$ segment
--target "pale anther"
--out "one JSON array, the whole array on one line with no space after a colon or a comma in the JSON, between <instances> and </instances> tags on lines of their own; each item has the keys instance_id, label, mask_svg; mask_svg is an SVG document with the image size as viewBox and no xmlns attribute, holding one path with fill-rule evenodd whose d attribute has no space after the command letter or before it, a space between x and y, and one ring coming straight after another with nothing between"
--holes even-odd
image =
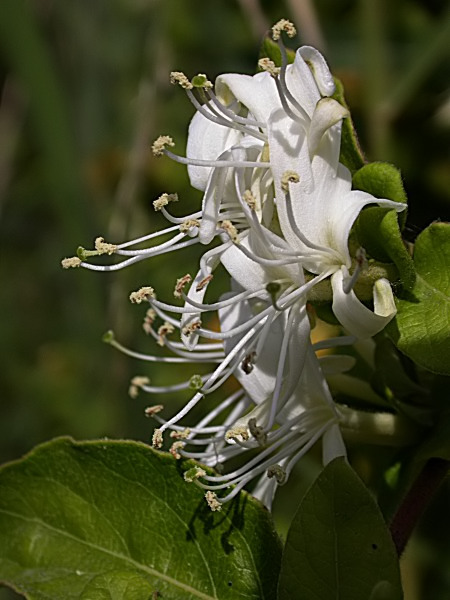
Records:
<instances>
[{"instance_id":1,"label":"pale anther","mask_svg":"<svg viewBox=\"0 0 450 600\"><path fill-rule=\"evenodd\" d=\"M251 190L245 190L243 194L243 198L244 202L248 205L251 210L255 210L256 208L257 202L255 197Z\"/></svg>"},{"instance_id":2,"label":"pale anther","mask_svg":"<svg viewBox=\"0 0 450 600\"><path fill-rule=\"evenodd\" d=\"M161 430L159 429L155 429L153 435L152 440L152 444L154 448L161 448L163 444L163 435Z\"/></svg>"},{"instance_id":3,"label":"pale anther","mask_svg":"<svg viewBox=\"0 0 450 600\"><path fill-rule=\"evenodd\" d=\"M290 170L288 170L283 173L281 180L281 187L285 193L289 193L289 183L297 183L301 180L299 174L294 171Z\"/></svg>"},{"instance_id":4,"label":"pale anther","mask_svg":"<svg viewBox=\"0 0 450 600\"><path fill-rule=\"evenodd\" d=\"M139 304L144 301L148 301L155 297L154 289L150 286L146 286L139 289L139 290L135 291L130 294L129 299L132 303Z\"/></svg>"},{"instance_id":5,"label":"pale anther","mask_svg":"<svg viewBox=\"0 0 450 600\"><path fill-rule=\"evenodd\" d=\"M134 376L131 381L128 392L130 397L134 399L138 396L140 389L144 386L149 384L150 382L149 378L145 376Z\"/></svg>"},{"instance_id":6,"label":"pale anther","mask_svg":"<svg viewBox=\"0 0 450 600\"><path fill-rule=\"evenodd\" d=\"M161 404L157 405L150 406L145 408L144 412L147 417L152 417L156 414L160 412L164 409L164 406Z\"/></svg>"},{"instance_id":7,"label":"pale anther","mask_svg":"<svg viewBox=\"0 0 450 600\"><path fill-rule=\"evenodd\" d=\"M164 153L166 145L172 147L175 145L172 138L166 135L158 137L152 144L152 152L154 156L162 156Z\"/></svg>"},{"instance_id":8,"label":"pale anther","mask_svg":"<svg viewBox=\"0 0 450 600\"><path fill-rule=\"evenodd\" d=\"M195 481L197 479L206 475L206 471L203 469L199 467L193 467L185 472L184 475L184 480L187 482L191 483Z\"/></svg>"},{"instance_id":9,"label":"pale anther","mask_svg":"<svg viewBox=\"0 0 450 600\"><path fill-rule=\"evenodd\" d=\"M274 62L265 56L264 58L259 59L258 64L258 65L262 71L268 72L271 76L275 78L280 74L281 68L276 66Z\"/></svg>"},{"instance_id":10,"label":"pale anther","mask_svg":"<svg viewBox=\"0 0 450 600\"><path fill-rule=\"evenodd\" d=\"M211 89L214 87L213 86L212 82L208 80L207 76L204 74L198 74L192 78L192 84L194 87L206 89Z\"/></svg>"},{"instance_id":11,"label":"pale anther","mask_svg":"<svg viewBox=\"0 0 450 600\"><path fill-rule=\"evenodd\" d=\"M181 455L178 451L184 447L185 443L181 441L175 441L171 446L169 450L169 452L174 458L178 460L181 459Z\"/></svg>"},{"instance_id":12,"label":"pale anther","mask_svg":"<svg viewBox=\"0 0 450 600\"><path fill-rule=\"evenodd\" d=\"M153 202L153 206L155 211L160 211L163 207L167 206L170 202L177 202L178 200L178 194L174 193L170 194L166 193L163 193L159 198L154 201Z\"/></svg>"},{"instance_id":13,"label":"pale anther","mask_svg":"<svg viewBox=\"0 0 450 600\"><path fill-rule=\"evenodd\" d=\"M205 495L205 498L209 506L212 511L221 511L222 509L222 505L219 501L215 493L211 491L207 491Z\"/></svg>"},{"instance_id":14,"label":"pale anther","mask_svg":"<svg viewBox=\"0 0 450 600\"><path fill-rule=\"evenodd\" d=\"M294 37L297 32L295 27L291 21L284 19L280 19L272 28L272 37L274 41L280 40L282 31L286 33L288 37Z\"/></svg>"},{"instance_id":15,"label":"pale anther","mask_svg":"<svg viewBox=\"0 0 450 600\"><path fill-rule=\"evenodd\" d=\"M172 84L176 84L180 85L183 89L189 90L193 88L193 86L189 79L187 77L183 72L175 72L175 71L170 73L170 83Z\"/></svg>"},{"instance_id":16,"label":"pale anther","mask_svg":"<svg viewBox=\"0 0 450 600\"><path fill-rule=\"evenodd\" d=\"M200 221L196 219L187 219L187 220L183 222L180 226L180 231L182 232L186 232L193 228L194 227L199 227L200 225Z\"/></svg>"},{"instance_id":17,"label":"pale anther","mask_svg":"<svg viewBox=\"0 0 450 600\"><path fill-rule=\"evenodd\" d=\"M191 429L187 428L181 431L171 431L170 436L170 437L175 439L179 439L184 440L182 439L187 439L190 434L190 430Z\"/></svg>"},{"instance_id":18,"label":"pale anther","mask_svg":"<svg viewBox=\"0 0 450 600\"><path fill-rule=\"evenodd\" d=\"M191 323L189 323L182 328L182 332L184 336L189 336L196 331L201 328L202 324L200 320L196 320Z\"/></svg>"},{"instance_id":19,"label":"pale anther","mask_svg":"<svg viewBox=\"0 0 450 600\"><path fill-rule=\"evenodd\" d=\"M249 434L247 428L244 426L235 426L227 431L225 435L225 440L228 441L232 440L245 441L249 440Z\"/></svg>"},{"instance_id":20,"label":"pale anther","mask_svg":"<svg viewBox=\"0 0 450 600\"><path fill-rule=\"evenodd\" d=\"M182 277L178 279L177 279L175 288L174 292L174 296L177 298L181 298L185 286L192 281L192 278L190 274L187 274Z\"/></svg>"},{"instance_id":21,"label":"pale anther","mask_svg":"<svg viewBox=\"0 0 450 600\"><path fill-rule=\"evenodd\" d=\"M204 278L197 284L196 291L198 292L205 288L213 278L213 277L212 273Z\"/></svg>"},{"instance_id":22,"label":"pale anther","mask_svg":"<svg viewBox=\"0 0 450 600\"><path fill-rule=\"evenodd\" d=\"M165 344L165 337L169 334L173 333L175 329L173 325L171 323L165 322L164 324L160 326L157 333L158 333L158 338L157 342L162 348Z\"/></svg>"},{"instance_id":23,"label":"pale anther","mask_svg":"<svg viewBox=\"0 0 450 600\"><path fill-rule=\"evenodd\" d=\"M99 255L105 254L110 255L114 254L115 253L117 249L117 245L108 243L106 243L103 237L97 237L95 240L95 248Z\"/></svg>"},{"instance_id":24,"label":"pale anther","mask_svg":"<svg viewBox=\"0 0 450 600\"><path fill-rule=\"evenodd\" d=\"M236 228L232 223L230 220L225 220L218 224L229 236L231 240L235 243L239 242L238 241L238 233Z\"/></svg>"},{"instance_id":25,"label":"pale anther","mask_svg":"<svg viewBox=\"0 0 450 600\"><path fill-rule=\"evenodd\" d=\"M73 268L79 267L81 265L82 261L77 257L69 257L71 258L66 258L61 261L61 264L64 269Z\"/></svg>"}]
</instances>

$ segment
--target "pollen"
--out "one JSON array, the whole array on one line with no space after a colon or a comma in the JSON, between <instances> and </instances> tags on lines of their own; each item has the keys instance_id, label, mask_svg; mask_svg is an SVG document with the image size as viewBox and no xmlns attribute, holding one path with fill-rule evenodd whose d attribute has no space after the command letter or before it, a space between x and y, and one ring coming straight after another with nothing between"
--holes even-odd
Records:
<instances>
[{"instance_id":1,"label":"pollen","mask_svg":"<svg viewBox=\"0 0 450 600\"><path fill-rule=\"evenodd\" d=\"M243 199L253 212L256 208L257 203L256 198L252 192L251 190L246 190L243 194Z\"/></svg>"},{"instance_id":2,"label":"pollen","mask_svg":"<svg viewBox=\"0 0 450 600\"><path fill-rule=\"evenodd\" d=\"M218 499L216 494L215 493L211 491L207 491L205 494L205 498L208 504L208 505L212 511L221 511L222 509L222 505Z\"/></svg>"},{"instance_id":3,"label":"pollen","mask_svg":"<svg viewBox=\"0 0 450 600\"><path fill-rule=\"evenodd\" d=\"M232 440L233 441L247 441L249 438L249 434L246 426L237 426L232 428L226 432L225 436L225 440L228 441Z\"/></svg>"},{"instance_id":4,"label":"pollen","mask_svg":"<svg viewBox=\"0 0 450 600\"><path fill-rule=\"evenodd\" d=\"M199 227L200 225L200 221L196 219L186 219L180 226L180 231L182 232L186 232L195 227Z\"/></svg>"},{"instance_id":5,"label":"pollen","mask_svg":"<svg viewBox=\"0 0 450 600\"><path fill-rule=\"evenodd\" d=\"M276 66L274 62L265 56L264 58L259 59L258 64L261 70L262 70L269 73L273 78L275 78L280 74L281 68Z\"/></svg>"},{"instance_id":6,"label":"pollen","mask_svg":"<svg viewBox=\"0 0 450 600\"><path fill-rule=\"evenodd\" d=\"M145 376L134 376L131 381L128 392L129 396L134 399L138 396L140 390L144 386L149 384L150 382L149 378Z\"/></svg>"},{"instance_id":7,"label":"pollen","mask_svg":"<svg viewBox=\"0 0 450 600\"><path fill-rule=\"evenodd\" d=\"M185 430L179 431L171 431L170 436L171 438L178 439L187 439L190 434L190 429L188 428L183 429Z\"/></svg>"},{"instance_id":8,"label":"pollen","mask_svg":"<svg viewBox=\"0 0 450 600\"><path fill-rule=\"evenodd\" d=\"M205 476L207 472L203 469L196 466L184 472L184 478L186 482L191 483L200 478Z\"/></svg>"},{"instance_id":9,"label":"pollen","mask_svg":"<svg viewBox=\"0 0 450 600\"><path fill-rule=\"evenodd\" d=\"M153 288L149 286L148 286L138 289L140 290L135 291L130 294L129 299L132 303L136 304L140 304L144 301L148 301L151 299L156 297Z\"/></svg>"},{"instance_id":10,"label":"pollen","mask_svg":"<svg viewBox=\"0 0 450 600\"><path fill-rule=\"evenodd\" d=\"M81 265L82 261L77 257L69 257L71 258L66 258L61 261L61 264L64 269L73 268L79 267Z\"/></svg>"},{"instance_id":11,"label":"pollen","mask_svg":"<svg viewBox=\"0 0 450 600\"><path fill-rule=\"evenodd\" d=\"M173 147L175 145L172 138L166 135L158 137L152 144L152 152L154 156L162 156L164 153L167 146Z\"/></svg>"},{"instance_id":12,"label":"pollen","mask_svg":"<svg viewBox=\"0 0 450 600\"><path fill-rule=\"evenodd\" d=\"M158 405L153 405L145 408L144 412L146 416L150 418L162 411L164 409L164 405L160 404Z\"/></svg>"},{"instance_id":13,"label":"pollen","mask_svg":"<svg viewBox=\"0 0 450 600\"><path fill-rule=\"evenodd\" d=\"M175 72L175 71L170 73L170 83L172 84L176 84L180 85L183 89L190 90L194 87L186 75L182 72Z\"/></svg>"},{"instance_id":14,"label":"pollen","mask_svg":"<svg viewBox=\"0 0 450 600\"><path fill-rule=\"evenodd\" d=\"M155 429L152 438L152 446L155 448L161 448L163 444L163 434L161 430L162 429Z\"/></svg>"},{"instance_id":15,"label":"pollen","mask_svg":"<svg viewBox=\"0 0 450 600\"><path fill-rule=\"evenodd\" d=\"M185 445L186 444L182 441L175 441L171 446L169 450L169 452L174 458L178 460L181 459L181 455L179 452Z\"/></svg>"},{"instance_id":16,"label":"pollen","mask_svg":"<svg viewBox=\"0 0 450 600\"><path fill-rule=\"evenodd\" d=\"M198 292L204 289L209 283L213 278L213 277L212 273L204 278L197 284L196 291Z\"/></svg>"},{"instance_id":17,"label":"pollen","mask_svg":"<svg viewBox=\"0 0 450 600\"><path fill-rule=\"evenodd\" d=\"M152 326L156 318L156 311L151 308L147 310L142 326L144 331L148 336L152 331Z\"/></svg>"},{"instance_id":18,"label":"pollen","mask_svg":"<svg viewBox=\"0 0 450 600\"><path fill-rule=\"evenodd\" d=\"M154 201L153 202L153 206L155 211L161 211L163 207L167 206L170 202L177 202L179 198L177 194L175 193L171 194L165 193L163 193L159 198Z\"/></svg>"},{"instance_id":19,"label":"pollen","mask_svg":"<svg viewBox=\"0 0 450 600\"><path fill-rule=\"evenodd\" d=\"M219 225L228 235L233 242L233 243L237 243L238 241L238 233L236 228L232 223L230 220L223 220Z\"/></svg>"},{"instance_id":20,"label":"pollen","mask_svg":"<svg viewBox=\"0 0 450 600\"><path fill-rule=\"evenodd\" d=\"M117 245L108 243L106 243L103 237L97 237L95 241L95 248L99 255L105 254L110 255L114 254L115 253L117 249Z\"/></svg>"},{"instance_id":21,"label":"pollen","mask_svg":"<svg viewBox=\"0 0 450 600\"><path fill-rule=\"evenodd\" d=\"M300 178L299 174L294 171L290 170L288 170L283 173L281 180L281 186L282 190L286 193L289 193L289 183L299 183L300 179Z\"/></svg>"},{"instance_id":22,"label":"pollen","mask_svg":"<svg viewBox=\"0 0 450 600\"><path fill-rule=\"evenodd\" d=\"M166 322L161 326L159 327L158 332L158 338L157 342L162 348L165 344L165 340L166 336L174 332L175 328L174 327L171 323L167 322Z\"/></svg>"},{"instance_id":23,"label":"pollen","mask_svg":"<svg viewBox=\"0 0 450 600\"><path fill-rule=\"evenodd\" d=\"M178 279L177 279L175 288L174 292L174 296L177 298L181 298L183 293L184 289L185 286L192 281L192 278L190 274L186 274L186 275Z\"/></svg>"},{"instance_id":24,"label":"pollen","mask_svg":"<svg viewBox=\"0 0 450 600\"><path fill-rule=\"evenodd\" d=\"M295 27L293 23L285 19L280 19L272 28L272 37L274 41L279 40L282 32L286 32L287 36L291 38L295 36L297 32Z\"/></svg>"},{"instance_id":25,"label":"pollen","mask_svg":"<svg viewBox=\"0 0 450 600\"><path fill-rule=\"evenodd\" d=\"M189 323L182 328L182 334L186 336L189 336L196 331L201 328L202 324L200 320L196 320L191 323Z\"/></svg>"}]
</instances>

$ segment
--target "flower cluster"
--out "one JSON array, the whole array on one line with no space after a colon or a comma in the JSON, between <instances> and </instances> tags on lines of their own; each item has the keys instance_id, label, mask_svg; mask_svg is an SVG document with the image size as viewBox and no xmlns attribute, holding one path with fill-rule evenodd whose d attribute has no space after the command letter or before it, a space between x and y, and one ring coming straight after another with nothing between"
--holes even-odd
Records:
<instances>
[{"instance_id":1,"label":"flower cluster","mask_svg":"<svg viewBox=\"0 0 450 600\"><path fill-rule=\"evenodd\" d=\"M259 61L260 72L253 76L234 74L220 75L213 86L203 74L189 80L183 73L173 72L170 81L181 86L197 110L189 128L186 158L172 153L173 139L161 135L152 145L154 156L165 156L187 165L191 184L203 193L201 210L181 218L171 215L169 204L178 200L177 195L165 193L153 203L169 222L168 228L122 244L110 244L98 237L94 250L79 249L78 257L63 260L64 267L80 266L99 271L116 270L150 257L202 243L205 247L196 276L185 275L176 281L174 296L182 303L161 302L149 285L129 295L132 302L149 304L144 323L145 332L170 351L172 356L141 355L124 348L109 333L107 341L132 356L155 362L211 364L210 372L170 386L154 387L146 377L135 377L130 384L130 394L193 390L192 398L174 417L162 417L163 405L151 406L145 412L160 424L153 434L153 446L161 448L166 431L172 440L170 451L175 457L193 458L217 470L208 472L199 467L186 471L185 478L204 488L211 510L218 510L252 480L258 478L253 493L270 507L277 486L285 483L295 463L321 438L324 464L346 453L340 429L346 414L332 399L326 375L347 371L354 364L350 356L317 357L317 350L351 344L357 339L367 339L383 329L396 312L390 281L380 276L371 281L368 294L361 299L355 290L360 276L368 263L363 247L349 251L349 234L361 210L370 203L400 211L405 205L352 189L351 173L340 161L342 122L349 114L333 97L335 82L321 53L306 45L297 50L293 64L289 64L281 35L295 36L295 27L283 19L272 30L281 52L281 67L266 58ZM311 340L311 299L332 301L332 311L344 330L342 335L313 344ZM204 299L217 266L224 266L231 279L229 292L210 303ZM239 388L215 403L208 398L232 376L240 383ZM94 264L87 260L102 254L122 256L123 261L107 266ZM201 421L186 426L184 418L199 404L208 407ZM205 312L218 315L220 332L204 327ZM171 239L142 249L141 244L169 234ZM227 471L228 460L242 456L241 466ZM173 335L178 330L181 341L175 341Z\"/></svg>"}]
</instances>

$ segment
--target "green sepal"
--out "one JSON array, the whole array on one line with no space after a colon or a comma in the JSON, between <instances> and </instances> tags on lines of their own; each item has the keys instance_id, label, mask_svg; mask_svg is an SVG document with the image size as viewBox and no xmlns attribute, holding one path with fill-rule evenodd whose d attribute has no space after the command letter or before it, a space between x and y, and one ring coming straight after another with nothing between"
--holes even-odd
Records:
<instances>
[{"instance_id":1,"label":"green sepal","mask_svg":"<svg viewBox=\"0 0 450 600\"><path fill-rule=\"evenodd\" d=\"M278 45L270 36L266 36L263 40L260 49L259 55L259 59L264 58L268 58L274 62L275 66L280 67L282 64L281 52ZM286 51L287 59L289 64L293 63L295 58L295 51L294 51L286 47Z\"/></svg>"},{"instance_id":2,"label":"green sepal","mask_svg":"<svg viewBox=\"0 0 450 600\"><path fill-rule=\"evenodd\" d=\"M332 97L344 107L349 110L349 116L343 119L342 126L341 144L340 153L340 162L346 166L350 170L352 174L362 167L363 167L366 161L359 143L355 127L351 118L350 110L345 100L343 84L338 78L334 77L336 89Z\"/></svg>"},{"instance_id":3,"label":"green sepal","mask_svg":"<svg viewBox=\"0 0 450 600\"><path fill-rule=\"evenodd\" d=\"M399 273L401 286L405 289L411 289L415 281L415 271L414 264L402 238L398 215L396 210L370 206L361 212L353 228L359 242L371 257L383 262L391 262L395 264ZM353 177L353 188L364 191L378 198L384 198L405 204L407 200L399 172L394 166L387 163L369 163L357 171Z\"/></svg>"},{"instance_id":4,"label":"green sepal","mask_svg":"<svg viewBox=\"0 0 450 600\"><path fill-rule=\"evenodd\" d=\"M303 498L289 531L282 560L277 600L330 600L352 600L371 599L399 600L403 597L400 579L398 560L393 542L374 498L353 470L344 459L338 458L328 464Z\"/></svg>"},{"instance_id":5,"label":"green sepal","mask_svg":"<svg viewBox=\"0 0 450 600\"><path fill-rule=\"evenodd\" d=\"M433 372L450 376L450 223L434 223L422 232L416 240L413 257L416 274L414 285L403 293L397 302L397 316L387 327L386 331L397 347L417 364Z\"/></svg>"}]
</instances>

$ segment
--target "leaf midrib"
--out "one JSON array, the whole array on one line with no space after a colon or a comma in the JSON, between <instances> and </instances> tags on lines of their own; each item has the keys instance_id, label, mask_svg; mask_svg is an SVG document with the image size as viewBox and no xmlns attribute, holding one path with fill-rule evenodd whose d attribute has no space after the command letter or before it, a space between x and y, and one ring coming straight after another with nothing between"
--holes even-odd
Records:
<instances>
[{"instance_id":1,"label":"leaf midrib","mask_svg":"<svg viewBox=\"0 0 450 600\"><path fill-rule=\"evenodd\" d=\"M173 586L178 588L183 591L188 592L202 600L218 600L217 596L211 596L202 592L155 569L141 564L131 558L124 555L102 547L86 540L83 540L63 530L54 527L38 518L32 518L10 511L0 509L0 513L27 522L35 523L55 533L110 556L123 561L133 566L134 568L154 577L159 578Z\"/></svg>"}]
</instances>

